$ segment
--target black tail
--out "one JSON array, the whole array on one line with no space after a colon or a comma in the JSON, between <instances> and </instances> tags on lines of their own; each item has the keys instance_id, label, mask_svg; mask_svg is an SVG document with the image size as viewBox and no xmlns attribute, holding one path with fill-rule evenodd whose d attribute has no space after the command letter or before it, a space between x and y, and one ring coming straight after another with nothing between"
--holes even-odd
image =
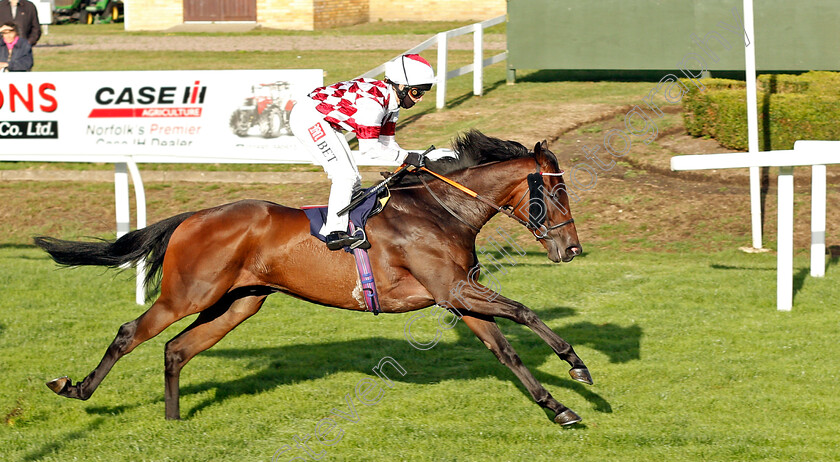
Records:
<instances>
[{"instance_id":1,"label":"black tail","mask_svg":"<svg viewBox=\"0 0 840 462\"><path fill-rule=\"evenodd\" d=\"M34 237L34 244L43 249L58 263L65 266L80 266L84 265L105 266L114 268L129 263L135 264L145 257L147 262L146 277L147 297L157 291L159 283L159 276L170 237L177 227L195 212L187 212L161 221L147 227L130 232L114 241L103 240L95 242L66 241L44 236Z\"/></svg>"}]
</instances>

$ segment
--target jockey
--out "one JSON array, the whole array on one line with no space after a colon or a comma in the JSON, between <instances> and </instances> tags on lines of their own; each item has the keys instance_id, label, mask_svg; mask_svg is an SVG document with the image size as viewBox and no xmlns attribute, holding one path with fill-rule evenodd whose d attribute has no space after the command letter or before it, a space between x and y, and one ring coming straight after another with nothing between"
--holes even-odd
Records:
<instances>
[{"instance_id":1,"label":"jockey","mask_svg":"<svg viewBox=\"0 0 840 462\"><path fill-rule=\"evenodd\" d=\"M426 60L417 54L407 54L385 64L385 81L361 78L317 88L296 103L291 112L289 124L296 138L304 145L315 161L323 167L331 182L327 219L320 231L326 238L327 247L331 250L338 250L364 238L348 235L348 213L340 216L336 213L350 204L354 190L361 186L361 177L342 131L354 132L358 140L360 155L368 159L410 164L419 168L424 162L420 153L403 150L395 141L395 128L400 108L409 109L422 99L425 92L430 90L435 80L434 70ZM448 149L428 155L430 159L454 155Z\"/></svg>"}]
</instances>

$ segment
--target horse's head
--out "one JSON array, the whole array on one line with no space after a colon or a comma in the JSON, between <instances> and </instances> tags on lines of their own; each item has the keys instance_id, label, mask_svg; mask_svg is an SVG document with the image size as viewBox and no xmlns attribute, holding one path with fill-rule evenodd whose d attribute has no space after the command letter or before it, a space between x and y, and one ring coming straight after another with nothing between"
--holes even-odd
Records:
<instances>
[{"instance_id":1,"label":"horse's head","mask_svg":"<svg viewBox=\"0 0 840 462\"><path fill-rule=\"evenodd\" d=\"M547 147L546 140L535 145L533 153L536 164L534 173L528 174L527 179L517 190L521 191L516 195L521 198L528 197L527 202L520 199L513 213L528 222L528 227L548 252L548 258L554 262L568 262L582 253L571 210L565 182L555 156Z\"/></svg>"},{"instance_id":2,"label":"horse's head","mask_svg":"<svg viewBox=\"0 0 840 462\"><path fill-rule=\"evenodd\" d=\"M450 213L476 232L497 212L505 213L528 227L547 250L549 259L555 262L570 261L582 252L571 213L567 191L556 157L548 148L545 141L538 143L532 151L516 141L506 141L487 136L476 130L470 130L453 140L453 148L458 154L458 158L445 158L427 163L438 174L453 174L457 181L463 181L480 193L461 188L463 192L491 206L482 209L473 205L477 202L463 194L455 196L465 201L460 205L449 203L453 208L446 207ZM481 194L489 194L489 203Z\"/></svg>"}]
</instances>

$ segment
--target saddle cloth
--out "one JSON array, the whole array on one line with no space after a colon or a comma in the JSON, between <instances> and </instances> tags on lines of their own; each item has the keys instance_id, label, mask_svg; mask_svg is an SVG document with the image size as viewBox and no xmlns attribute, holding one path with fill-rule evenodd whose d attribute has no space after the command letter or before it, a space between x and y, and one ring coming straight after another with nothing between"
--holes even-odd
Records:
<instances>
[{"instance_id":1,"label":"saddle cloth","mask_svg":"<svg viewBox=\"0 0 840 462\"><path fill-rule=\"evenodd\" d=\"M382 192L378 195L372 195L359 205L349 212L349 219L356 229L364 229L366 222L369 218L382 210L390 197L386 188L385 192L387 195L383 197ZM326 220L328 211L327 206L306 206L302 208L310 222L310 233L325 243L327 238L319 232ZM349 252L349 249L344 249Z\"/></svg>"},{"instance_id":2,"label":"saddle cloth","mask_svg":"<svg viewBox=\"0 0 840 462\"><path fill-rule=\"evenodd\" d=\"M381 312L377 293L369 259L366 249L360 248L352 249L348 247L343 250L353 253L355 259L364 299L367 310L377 315ZM387 188L378 195L373 194L355 208L350 211L350 220L348 232L352 235L358 229L363 230L368 218L380 212L384 207L390 197ZM327 206L316 206L312 207L302 207L310 222L310 233L324 242L326 237L319 232L327 216Z\"/></svg>"}]
</instances>

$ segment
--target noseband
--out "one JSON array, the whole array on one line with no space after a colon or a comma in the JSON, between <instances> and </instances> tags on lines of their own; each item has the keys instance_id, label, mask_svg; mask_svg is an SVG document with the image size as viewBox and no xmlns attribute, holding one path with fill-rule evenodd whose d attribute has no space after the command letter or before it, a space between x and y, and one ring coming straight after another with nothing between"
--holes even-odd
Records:
<instances>
[{"instance_id":1,"label":"noseband","mask_svg":"<svg viewBox=\"0 0 840 462\"><path fill-rule=\"evenodd\" d=\"M543 240L547 238L550 231L575 223L573 218L554 225L547 225L548 208L545 201L543 176L560 176L564 173L541 173L539 164L537 164L535 173L528 174L527 179L529 188L522 196L515 206L500 206L459 183L443 176L424 167L419 169L441 180L513 219L520 223L533 233L537 240ZM419 178L432 197L446 210L457 219L474 230L479 231L476 227L465 220L449 207L445 205L429 187L421 175ZM529 217L528 222L520 218L510 209L516 210L525 198L526 193L530 195ZM557 201L557 195L550 191L549 197ZM544 209L545 213L541 213Z\"/></svg>"}]
</instances>

